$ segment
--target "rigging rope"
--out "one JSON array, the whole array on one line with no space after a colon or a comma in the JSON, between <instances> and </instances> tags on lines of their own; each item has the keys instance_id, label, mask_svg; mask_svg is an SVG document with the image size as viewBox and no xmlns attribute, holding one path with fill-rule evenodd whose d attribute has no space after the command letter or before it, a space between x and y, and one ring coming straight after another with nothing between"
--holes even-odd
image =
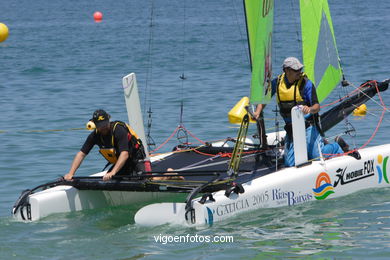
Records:
<instances>
[{"instance_id":1,"label":"rigging rope","mask_svg":"<svg viewBox=\"0 0 390 260\"><path fill-rule=\"evenodd\" d=\"M331 157L327 159L329 159L340 156L350 154L366 147L373 139L376 135L383 120L385 113L387 110L385 103L384 103L378 88L377 83L378 82L374 81L378 96L380 100L381 105L383 109L380 117L376 127L370 138L360 147L347 152L342 154L323 154ZM371 96L370 99L372 99Z\"/></svg>"},{"instance_id":2,"label":"rigging rope","mask_svg":"<svg viewBox=\"0 0 390 260\"><path fill-rule=\"evenodd\" d=\"M70 131L81 130L88 130L84 127L82 128L77 128L61 129L57 129L39 130L21 130L17 131L11 130L0 130L0 133L39 133L56 132Z\"/></svg>"},{"instance_id":3,"label":"rigging rope","mask_svg":"<svg viewBox=\"0 0 390 260\"><path fill-rule=\"evenodd\" d=\"M186 1L184 0L183 3L183 29L182 50L182 73L179 78L181 79L181 89L180 94L181 98L180 105L180 114L179 125L176 129L177 135L177 139L180 143L184 144L188 144L188 137L187 132L183 130L184 126L183 124L184 108L184 81L186 80L185 73L185 55L186 47L185 49L186 33ZM180 141L185 138L185 142Z\"/></svg>"},{"instance_id":4,"label":"rigging rope","mask_svg":"<svg viewBox=\"0 0 390 260\"><path fill-rule=\"evenodd\" d=\"M241 43L242 49L242 50L244 53L244 57L248 58L247 59L247 64L249 64L250 66L251 63L249 55L249 51L247 49L248 44L245 44L246 38L246 37L244 38L240 25L239 21L242 21L242 19L238 19L237 8L234 0L232 0L232 5L234 10L234 14L235 20L240 36ZM240 12L238 13L243 13L240 9ZM245 13L245 10L244 11ZM249 39L248 40L249 42Z\"/></svg>"},{"instance_id":5,"label":"rigging rope","mask_svg":"<svg viewBox=\"0 0 390 260\"><path fill-rule=\"evenodd\" d=\"M167 143L171 140L170 139L175 135L175 133L178 131L179 127L180 126L176 127L172 134L159 146L155 149L151 151L150 150L150 154L154 153L160 149Z\"/></svg>"},{"instance_id":6,"label":"rigging rope","mask_svg":"<svg viewBox=\"0 0 390 260\"><path fill-rule=\"evenodd\" d=\"M381 103L379 103L374 99L371 97L370 97L365 93L360 90L360 87L355 87L352 83L351 86L353 87L358 91L359 91L364 95L370 99L372 101L381 107L382 107L382 109L388 112L389 112L389 110L382 101L381 96L379 94L378 86L377 85L377 81L373 80L373 81L366 82L365 84L374 83L376 87L378 94L379 98L380 97Z\"/></svg>"},{"instance_id":7,"label":"rigging rope","mask_svg":"<svg viewBox=\"0 0 390 260\"><path fill-rule=\"evenodd\" d=\"M359 92L378 105L382 108L382 115L379 120L378 127L382 122L384 120L389 123L389 121L384 119L384 117L384 113L389 111L387 107L385 105L380 94L379 89L378 91L377 81L373 80L365 82L358 87L354 86L354 84L350 83L348 85L353 87L356 88L344 96L328 104L322 105L321 108L327 107L328 106L333 105L349 97L356 92ZM379 103L374 99L366 94L362 89L363 88L370 84L374 84L381 102ZM353 139L353 144L355 148L353 151L357 150L356 145L356 139L355 141L356 134L352 135L351 133L355 131L353 126L349 121L347 116L346 115L344 119L345 123L345 127L346 129L344 133L346 133L350 135ZM369 142L367 144L357 149L361 149L365 147ZM375 114L369 112L369 114L373 115L377 117ZM374 136L372 136L370 140L371 141ZM374 133L375 136L377 130ZM357 108L356 104L354 107Z\"/></svg>"},{"instance_id":8,"label":"rigging rope","mask_svg":"<svg viewBox=\"0 0 390 260\"><path fill-rule=\"evenodd\" d=\"M178 125L174 130L170 136L158 147L152 151L150 151L150 154L157 155L155 152L159 150L168 143L179 130L187 131L189 135L198 141L201 145L197 147L193 148L186 149L182 149L171 152L174 153L178 153L182 152L193 151L199 154L209 156L215 156L216 154L210 154L198 151L198 149L207 145L211 143L224 141L226 143L229 141L235 142L235 140L230 138L226 138L222 139L207 141L203 141L194 135L187 129L183 126L182 125ZM223 157L231 157L232 153L227 152L223 153L221 152L217 154ZM249 154L266 151L264 150L258 150L254 151L249 151L247 152L243 151L242 154Z\"/></svg>"},{"instance_id":9,"label":"rigging rope","mask_svg":"<svg viewBox=\"0 0 390 260\"><path fill-rule=\"evenodd\" d=\"M295 21L294 22L296 35L296 38L298 46L297 50L298 49L302 47L301 45L302 41L299 32L300 32L298 22L296 21L298 16L299 17L300 17L299 12L297 16L296 14L297 10L294 5L294 0L292 0L290 1L291 7L292 12L290 12L291 16L291 20Z\"/></svg>"},{"instance_id":10,"label":"rigging rope","mask_svg":"<svg viewBox=\"0 0 390 260\"><path fill-rule=\"evenodd\" d=\"M184 0L183 3L183 30L182 49L182 73L180 77L181 81L181 96L180 115L180 125L183 125L184 105L184 82L186 78L185 75L185 54L186 48L185 50L186 31L186 1Z\"/></svg>"},{"instance_id":11,"label":"rigging rope","mask_svg":"<svg viewBox=\"0 0 390 260\"><path fill-rule=\"evenodd\" d=\"M172 139L175 134L180 130L182 130L187 133L192 137L202 144L203 145L207 144L206 143L198 138L194 135L187 129L183 126L185 125L178 125L174 130L170 136L159 146L155 149L151 151L150 150L150 154L154 153L159 150ZM189 144L188 142L187 144ZM191 150L190 148L189 150Z\"/></svg>"},{"instance_id":12,"label":"rigging rope","mask_svg":"<svg viewBox=\"0 0 390 260\"><path fill-rule=\"evenodd\" d=\"M154 0L151 0L150 22L149 24L150 30L149 35L148 58L147 70L145 87L144 106L144 111L147 111L148 118L147 119L147 134L146 138L147 140L147 144L150 151L154 146L155 148L155 143L152 137L151 138L152 116L152 104L151 100L152 84L152 70L153 66L152 62L153 42L153 29L154 25L153 21L154 15ZM146 108L148 102L149 106L148 111ZM150 82L150 88L148 88L149 86L149 80Z\"/></svg>"},{"instance_id":13,"label":"rigging rope","mask_svg":"<svg viewBox=\"0 0 390 260\"><path fill-rule=\"evenodd\" d=\"M374 100L362 91L361 92L361 88L362 88L369 84L374 83L375 85L376 81L374 80L372 81L368 81L364 83L358 87L355 87L353 84L349 83L349 85L354 87L355 89L345 95L334 101L330 103L323 105L321 105L321 108L327 107L335 104L342 101L343 100L350 97L352 94L359 91L370 99L374 101L375 103L375 100ZM379 103L376 104L380 105Z\"/></svg>"}]
</instances>

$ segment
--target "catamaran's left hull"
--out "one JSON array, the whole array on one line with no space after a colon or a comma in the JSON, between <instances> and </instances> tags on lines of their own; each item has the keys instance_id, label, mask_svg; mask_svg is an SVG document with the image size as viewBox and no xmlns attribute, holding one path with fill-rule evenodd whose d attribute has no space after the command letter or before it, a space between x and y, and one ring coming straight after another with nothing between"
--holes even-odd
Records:
<instances>
[{"instance_id":1,"label":"catamaran's left hull","mask_svg":"<svg viewBox=\"0 0 390 260\"><path fill-rule=\"evenodd\" d=\"M79 190L70 186L58 186L30 195L29 198L29 205L25 207L21 207L14 213L14 217L18 220L22 220L35 221L55 213L64 213L89 209L101 208L111 206L130 205L146 203L151 203L163 199L169 199L173 197L177 197L178 193L146 192L111 191L87 190Z\"/></svg>"},{"instance_id":2,"label":"catamaran's left hull","mask_svg":"<svg viewBox=\"0 0 390 260\"><path fill-rule=\"evenodd\" d=\"M26 206L19 207L13 214L15 219L25 221L35 221L55 213L64 213L89 209L104 208L102 207L115 206L130 205L155 202L164 199L178 198L178 193L162 192L147 192L125 191L99 190L80 190L74 187L66 185L62 185L50 188L31 194L27 198ZM106 172L103 172L92 175L95 176L101 176Z\"/></svg>"},{"instance_id":3,"label":"catamaran's left hull","mask_svg":"<svg viewBox=\"0 0 390 260\"><path fill-rule=\"evenodd\" d=\"M232 193L229 197L225 197L225 191L220 191L213 194L214 201L208 200L202 205L199 198L192 202L193 211L187 211L185 203L159 203L146 206L138 211L135 216L136 224L152 226L167 223L182 225L198 225L211 224L237 215L244 212L268 208L298 205L307 202L334 198L343 196L366 189L390 187L390 178L387 174L388 170L388 160L390 156L390 145L383 145L359 150L362 159L358 160L350 156L342 156L322 162L316 161L309 165L298 168L294 167L286 168L274 173L257 178L243 184L245 192L241 194ZM161 212L158 216L151 214L153 212Z\"/></svg>"}]
</instances>

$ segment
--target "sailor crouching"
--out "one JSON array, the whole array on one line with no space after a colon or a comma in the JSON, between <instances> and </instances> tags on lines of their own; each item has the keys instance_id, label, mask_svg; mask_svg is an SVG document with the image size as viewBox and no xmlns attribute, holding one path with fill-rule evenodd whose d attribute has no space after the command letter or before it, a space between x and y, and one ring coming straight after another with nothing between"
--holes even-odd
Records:
<instances>
[{"instance_id":1,"label":"sailor crouching","mask_svg":"<svg viewBox=\"0 0 390 260\"><path fill-rule=\"evenodd\" d=\"M130 126L123 122L117 121L110 122L110 115L102 109L95 111L91 120L95 124L96 128L87 138L81 149L76 155L72 163L70 171L64 176L64 180L71 180L80 166L84 159L96 144L100 149L99 151L102 155L112 166L103 177L104 181L110 180L114 175L133 175L142 174L145 170L145 165L144 160L146 156L144 150L141 140L131 128Z\"/></svg>"}]
</instances>

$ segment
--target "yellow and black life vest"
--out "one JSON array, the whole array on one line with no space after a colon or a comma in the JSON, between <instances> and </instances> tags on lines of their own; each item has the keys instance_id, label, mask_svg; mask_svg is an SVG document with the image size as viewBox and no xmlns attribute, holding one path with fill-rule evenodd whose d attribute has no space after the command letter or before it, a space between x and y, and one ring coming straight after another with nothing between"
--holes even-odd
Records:
<instances>
[{"instance_id":1,"label":"yellow and black life vest","mask_svg":"<svg viewBox=\"0 0 390 260\"><path fill-rule=\"evenodd\" d=\"M129 143L136 151L140 151L144 154L142 142L141 140L132 128L127 124L123 122L119 121L114 121L112 125L111 134L111 145L107 147L101 147L99 151L102 155L109 163L114 164L116 163L118 159L118 155L116 153L114 145L114 132L117 126L117 125L121 125L125 127L128 131L128 139Z\"/></svg>"},{"instance_id":2,"label":"yellow and black life vest","mask_svg":"<svg viewBox=\"0 0 390 260\"><path fill-rule=\"evenodd\" d=\"M301 91L304 86L306 82L306 74L302 73L300 79L296 81L288 88L285 79L285 73L278 76L276 92L277 92L277 102L279 106L281 116L284 118L291 118L291 110L294 106L299 105L307 105L302 96Z\"/></svg>"}]
</instances>

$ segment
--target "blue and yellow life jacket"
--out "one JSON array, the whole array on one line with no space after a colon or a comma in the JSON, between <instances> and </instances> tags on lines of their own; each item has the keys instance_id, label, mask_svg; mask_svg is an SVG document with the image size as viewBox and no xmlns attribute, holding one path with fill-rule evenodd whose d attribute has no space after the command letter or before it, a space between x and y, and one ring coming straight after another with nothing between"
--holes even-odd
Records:
<instances>
[{"instance_id":1,"label":"blue and yellow life jacket","mask_svg":"<svg viewBox=\"0 0 390 260\"><path fill-rule=\"evenodd\" d=\"M284 74L279 75L277 81L277 86L276 90L277 94L277 102L279 107L280 113L283 118L291 118L291 110L294 106L299 105L309 105L305 101L302 95L301 91L306 83L306 74L302 73L300 79L296 81L288 88L285 79L285 72Z\"/></svg>"}]
</instances>

